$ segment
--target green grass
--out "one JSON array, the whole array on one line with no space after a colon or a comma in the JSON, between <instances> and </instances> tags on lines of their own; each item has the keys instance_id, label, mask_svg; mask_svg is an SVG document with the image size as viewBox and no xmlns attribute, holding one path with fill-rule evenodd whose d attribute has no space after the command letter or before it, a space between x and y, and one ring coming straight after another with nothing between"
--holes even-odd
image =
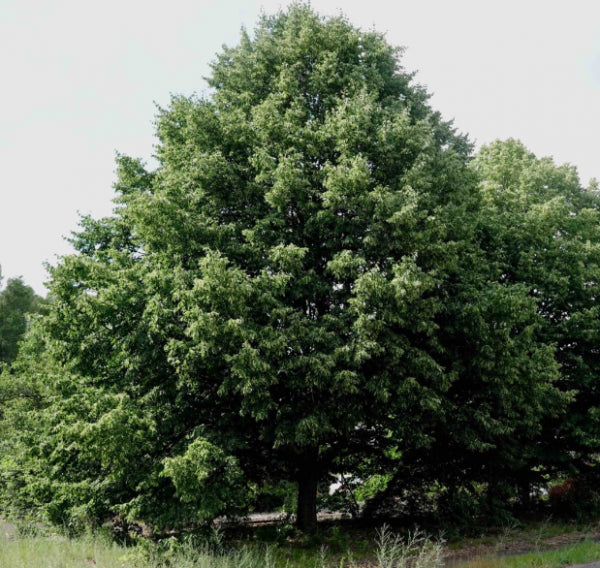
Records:
<instances>
[{"instance_id":1,"label":"green grass","mask_svg":"<svg viewBox=\"0 0 600 568\"><path fill-rule=\"evenodd\" d=\"M30 537L9 539L5 537L0 537L0 568L80 568L84 567L109 568L117 568L129 566L123 563L122 558L126 550L116 545L99 540L91 539L68 540L57 537Z\"/></svg>"},{"instance_id":2,"label":"green grass","mask_svg":"<svg viewBox=\"0 0 600 568\"><path fill-rule=\"evenodd\" d=\"M359 548L358 554L351 552L348 546L340 552L340 543L344 541L337 533L322 542L307 541L268 546L260 543L247 543L218 554L205 548L180 543L174 539L165 541L158 545L142 539L137 546L124 547L99 536L73 539L58 536L26 535L10 537L0 536L0 568L83 568L87 567L106 568L353 568L365 566L361 561L364 557ZM437 568L441 562L434 560L441 557L441 546L426 540L417 534L407 542L391 532L387 527L379 531L378 541L373 543L369 551L373 566L380 568L406 568L406 559L410 556L420 568Z\"/></svg>"},{"instance_id":3,"label":"green grass","mask_svg":"<svg viewBox=\"0 0 600 568\"><path fill-rule=\"evenodd\" d=\"M208 550L179 544L175 541L165 543L161 546L142 541L138 546L124 547L100 537L87 537L72 539L56 536L27 536L8 538L2 535L0 539L0 568L217 568L328 568L332 566L339 568L352 568L351 555L334 554L323 547L304 548L269 546L258 544L245 545L220 554L212 553Z\"/></svg>"},{"instance_id":4,"label":"green grass","mask_svg":"<svg viewBox=\"0 0 600 568\"><path fill-rule=\"evenodd\" d=\"M247 543L218 554L203 548L180 543L174 539L165 541L159 546L143 539L138 546L123 547L102 536L68 539L62 536L17 534L11 538L0 534L0 568L262 568L371 568L406 568L411 565L420 568L439 568L442 564L442 546L425 539L417 533L408 541L401 539L385 527L379 531L376 540L366 549L363 543L357 556L342 546L348 543L336 533L323 542L281 543L267 546L261 543ZM549 551L539 551L515 555L490 554L452 563L452 568L559 568L570 565L587 563L600 559L600 544L589 539ZM543 529L545 537L554 531ZM496 543L504 540L500 535ZM331 546L337 542L338 548Z\"/></svg>"},{"instance_id":5,"label":"green grass","mask_svg":"<svg viewBox=\"0 0 600 568\"><path fill-rule=\"evenodd\" d=\"M226 553L218 554L184 545L160 546L145 543L127 548L98 537L89 537L74 539L52 536L40 536L9 538L0 535L0 568L212 568L327 568L331 563L331 556L323 550L286 551L275 547L258 546L244 546Z\"/></svg>"},{"instance_id":6,"label":"green grass","mask_svg":"<svg viewBox=\"0 0 600 568\"><path fill-rule=\"evenodd\" d=\"M531 552L523 554L503 556L489 555L456 564L456 568L559 568L572 565L589 563L600 559L600 543L588 541L569 545L550 551Z\"/></svg>"}]
</instances>

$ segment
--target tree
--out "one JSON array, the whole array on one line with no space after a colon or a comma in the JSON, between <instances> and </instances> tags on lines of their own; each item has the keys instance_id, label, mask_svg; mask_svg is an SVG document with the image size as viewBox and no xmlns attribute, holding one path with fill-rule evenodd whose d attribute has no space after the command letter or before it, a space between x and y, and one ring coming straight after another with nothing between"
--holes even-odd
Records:
<instances>
[{"instance_id":1,"label":"tree","mask_svg":"<svg viewBox=\"0 0 600 568\"><path fill-rule=\"evenodd\" d=\"M398 64L399 53L377 33L357 31L343 17L323 19L301 4L260 21L253 37L244 32L239 47L224 49L212 66L210 98L174 97L169 108L158 111L158 170L149 173L140 160L119 156L115 215L101 220L85 219L73 241L78 253L64 258L51 272L51 308L36 332L43 340L50 370L38 387L43 396L31 407L45 441L32 452L24 441L20 458L39 479L24 501L44 507L54 520L63 521L76 510L97 517L110 510L160 526L187 525L243 509L264 481L285 479L298 483L297 525L304 530L316 527L316 485L331 469L351 468L366 457L377 458L399 446L407 450L428 448L441 414L449 420L444 397L460 374L452 363L454 315L483 294L480 276L470 276L480 198L475 177L468 167L471 145L427 106L427 95ZM491 286L487 292L490 305L511 295ZM506 326L506 338L524 322L514 317Z\"/></svg>"},{"instance_id":2,"label":"tree","mask_svg":"<svg viewBox=\"0 0 600 568\"><path fill-rule=\"evenodd\" d=\"M16 357L18 350L18 345L26 330L28 314L38 313L41 309L43 303L42 299L35 294L32 288L23 283L22 278L12 278L7 281L5 289L0 292L0 370L6 365L10 364ZM1 283L1 271L0 273L0 285Z\"/></svg>"},{"instance_id":3,"label":"tree","mask_svg":"<svg viewBox=\"0 0 600 568\"><path fill-rule=\"evenodd\" d=\"M592 184L589 189L582 188L574 166L556 166L551 158L538 158L517 140L499 141L482 148L474 163L483 180L487 224L484 228L483 239L491 261L497 268L502 280L522 284L536 301L542 324L538 331L539 340L555 347L555 357L560 366L559 388L573 397L566 412L557 419L545 421L542 439L538 440L537 459L544 461L547 468L573 466L581 468L582 462L594 459L600 439L597 419L600 406L597 384L599 322L597 301L600 283L600 202Z\"/></svg>"},{"instance_id":4,"label":"tree","mask_svg":"<svg viewBox=\"0 0 600 568\"><path fill-rule=\"evenodd\" d=\"M590 459L598 446L597 395L597 317L599 230L597 196L581 187L574 168L554 165L550 158L538 159L515 139L484 146L471 164L480 181L481 206L474 216L473 248L460 258L462 279L448 283L447 307L438 317L441 364L453 374L453 380L441 399L439 410L430 419L428 444L402 445L403 453L385 493L374 502L372 509L384 506L386 494L411 493L421 496L429 484L444 488L438 504L440 512L484 514L495 519L512 514L508 507L518 498L527 507L532 483L543 483L543 476Z\"/></svg>"}]
</instances>

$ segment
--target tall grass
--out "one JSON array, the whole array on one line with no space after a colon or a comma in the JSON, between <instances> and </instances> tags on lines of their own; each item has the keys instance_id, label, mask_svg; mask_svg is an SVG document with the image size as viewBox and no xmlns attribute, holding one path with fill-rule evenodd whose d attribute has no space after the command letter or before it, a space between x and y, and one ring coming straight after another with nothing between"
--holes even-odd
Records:
<instances>
[{"instance_id":1,"label":"tall grass","mask_svg":"<svg viewBox=\"0 0 600 568\"><path fill-rule=\"evenodd\" d=\"M290 568L441 568L443 564L443 548L441 543L434 542L417 532L403 540L385 525L378 531L370 562L353 560L350 550L343 554L331 554L325 547L315 550L292 551L286 547L250 545L227 550L225 546L182 544L174 540L159 545L145 541L130 547L125 547L99 536L74 539L50 535L0 535L0 568ZM511 556L490 556L475 558L467 562L453 564L454 568L552 568L589 562L600 558L600 544L589 541L568 545L559 550Z\"/></svg>"},{"instance_id":2,"label":"tall grass","mask_svg":"<svg viewBox=\"0 0 600 568\"><path fill-rule=\"evenodd\" d=\"M0 568L195 568L295 568L288 560L282 561L274 548L264 548L260 549L244 547L227 552L214 552L205 548L182 545L172 547L147 544L125 547L102 538L87 537L75 539L53 536L30 536L9 538L0 535ZM326 568L327 564L302 564L308 568Z\"/></svg>"},{"instance_id":3,"label":"tall grass","mask_svg":"<svg viewBox=\"0 0 600 568\"><path fill-rule=\"evenodd\" d=\"M69 540L57 537L35 537L9 538L0 535L0 568L80 568L88 566L98 568L129 568L130 565L122 563L122 557L125 551L122 547L102 540L88 539Z\"/></svg>"},{"instance_id":4,"label":"tall grass","mask_svg":"<svg viewBox=\"0 0 600 568\"><path fill-rule=\"evenodd\" d=\"M358 566L349 552L342 556L329 554L325 546L315 550L302 550L290 555L290 550L275 547L243 546L227 551L213 543L206 545L181 544L174 540L158 545L143 540L137 546L125 547L101 537L87 537L72 539L56 536L18 535L13 537L0 536L0 568L83 568L87 567L104 568L331 568L354 568ZM377 558L377 568L438 568L441 564L441 547L415 533L406 543L385 526L379 531L376 548Z\"/></svg>"},{"instance_id":5,"label":"tall grass","mask_svg":"<svg viewBox=\"0 0 600 568\"><path fill-rule=\"evenodd\" d=\"M244 547L226 554L217 554L188 547L180 547L175 552L158 548L153 550L148 547L133 547L127 548L101 540L89 538L75 539L40 537L28 537L15 539L0 538L0 568L167 568L279 568L287 565L279 563L271 549L259 551Z\"/></svg>"},{"instance_id":6,"label":"tall grass","mask_svg":"<svg viewBox=\"0 0 600 568\"><path fill-rule=\"evenodd\" d=\"M385 524L377 533L377 545L376 550L377 568L440 568L443 564L443 548L441 542L434 542L418 531L411 533L406 541L402 539L391 531Z\"/></svg>"}]
</instances>

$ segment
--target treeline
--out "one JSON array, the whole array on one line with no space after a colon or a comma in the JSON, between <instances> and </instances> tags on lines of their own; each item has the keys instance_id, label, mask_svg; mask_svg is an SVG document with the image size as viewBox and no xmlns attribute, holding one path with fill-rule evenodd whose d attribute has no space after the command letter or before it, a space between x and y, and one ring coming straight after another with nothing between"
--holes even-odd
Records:
<instances>
[{"instance_id":1,"label":"treeline","mask_svg":"<svg viewBox=\"0 0 600 568\"><path fill-rule=\"evenodd\" d=\"M473 155L471 143L429 106L428 95L401 66L398 52L379 33L359 31L342 18L322 18L302 3L261 21L252 36L244 31L239 46L225 49L213 62L207 97L176 97L157 114L157 169L149 172L139 160L119 155L114 214L99 220L85 217L73 241L77 253L63 258L51 272L48 312L30 327L17 359L0 380L0 499L3 509L40 515L54 523L76 527L115 515L160 529L197 526L219 517L282 504L288 487L294 487L297 524L302 530L315 528L318 491L334 472L361 481L369 512L408 506L451 518L503 517L528 504L533 491L562 476L589 478L595 471L600 430L599 338L600 201L597 185L582 187L575 169L532 154L517 140L495 142ZM594 494L588 491L584 504L594 505Z\"/></svg>"}]
</instances>

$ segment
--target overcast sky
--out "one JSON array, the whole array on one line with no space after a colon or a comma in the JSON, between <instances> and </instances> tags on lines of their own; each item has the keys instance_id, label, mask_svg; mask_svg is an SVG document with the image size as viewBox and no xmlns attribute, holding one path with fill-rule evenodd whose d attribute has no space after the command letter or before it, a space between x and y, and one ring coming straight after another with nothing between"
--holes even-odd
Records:
<instances>
[{"instance_id":1,"label":"overcast sky","mask_svg":"<svg viewBox=\"0 0 600 568\"><path fill-rule=\"evenodd\" d=\"M0 263L4 277L20 276L43 295L46 275L42 265L71 250L63 238L77 228L79 214L106 215L111 211L115 151L143 158L152 165L155 105L167 106L171 93L190 94L203 91L209 63L224 44L237 44L241 26L252 29L262 8L269 14L290 2L265 0L102 0L0 0ZM350 2L339 0L312 0L313 8L323 14L345 13L354 25L384 31L390 44L406 46L403 63L432 94L431 104L478 145L509 136L521 139L537 156L553 155L557 163L568 162L578 167L583 184L600 175L600 0L374 0Z\"/></svg>"}]
</instances>

